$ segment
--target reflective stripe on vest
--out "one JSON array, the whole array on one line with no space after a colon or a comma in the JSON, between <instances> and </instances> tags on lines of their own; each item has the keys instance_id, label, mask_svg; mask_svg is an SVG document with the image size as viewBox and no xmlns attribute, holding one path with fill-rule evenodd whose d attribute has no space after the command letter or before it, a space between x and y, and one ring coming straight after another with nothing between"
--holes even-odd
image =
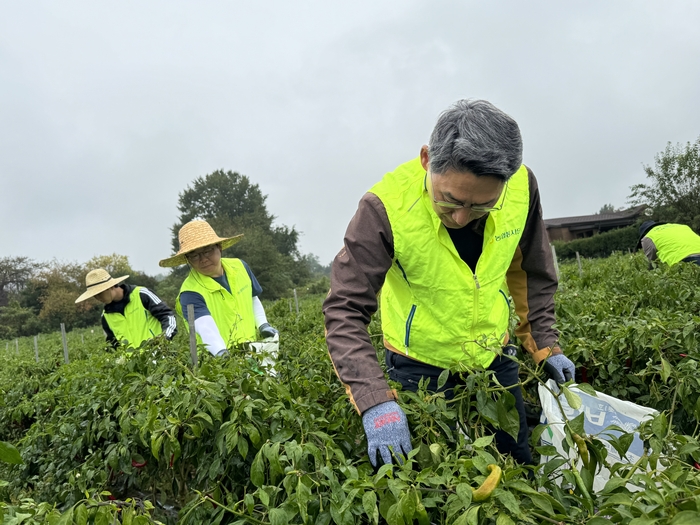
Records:
<instances>
[{"instance_id":1,"label":"reflective stripe on vest","mask_svg":"<svg viewBox=\"0 0 700 525\"><path fill-rule=\"evenodd\" d=\"M216 324L222 338L226 343L228 347L245 342L256 340L257 332L252 305L252 283L243 263L238 259L221 258L221 264L226 274L231 292L228 291L212 278L202 274L191 268L188 276L181 286L180 293L187 291L199 293L203 297L207 307ZM177 313L183 318L187 332L189 327L183 314L179 294L176 304ZM201 339L197 336L199 344Z\"/></svg>"},{"instance_id":2,"label":"reflective stripe on vest","mask_svg":"<svg viewBox=\"0 0 700 525\"><path fill-rule=\"evenodd\" d=\"M489 214L485 225L483 250L474 273L460 257L446 229L435 212L425 186L426 173L416 158L388 174L370 190L382 200L390 222L394 240L394 261L386 276L380 297L382 327L387 347L423 362L446 369L458 362L468 366L489 366L496 354L486 348L500 347L506 339L510 314L505 277L516 250L526 222L529 206L529 185L527 168L523 166L510 178L502 209Z\"/></svg>"},{"instance_id":3,"label":"reflective stripe on vest","mask_svg":"<svg viewBox=\"0 0 700 525\"><path fill-rule=\"evenodd\" d=\"M652 240L657 250L657 257L663 262L669 265L674 265L690 255L696 254L700 253L700 237L689 226L680 224L664 224L653 227L645 236Z\"/></svg>"},{"instance_id":4,"label":"reflective stripe on vest","mask_svg":"<svg viewBox=\"0 0 700 525\"><path fill-rule=\"evenodd\" d=\"M103 312L103 316L114 334L117 340L121 342L126 341L127 346L131 348L138 348L143 342L152 338L162 333L162 328L160 323L143 305L140 294L141 286L136 286L129 296L129 301L126 306L123 314Z\"/></svg>"}]
</instances>

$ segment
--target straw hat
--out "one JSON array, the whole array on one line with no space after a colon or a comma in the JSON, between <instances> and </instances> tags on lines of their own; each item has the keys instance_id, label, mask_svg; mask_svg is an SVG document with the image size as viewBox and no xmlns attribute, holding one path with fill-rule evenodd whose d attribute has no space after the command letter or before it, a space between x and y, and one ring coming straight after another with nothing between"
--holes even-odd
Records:
<instances>
[{"instance_id":1,"label":"straw hat","mask_svg":"<svg viewBox=\"0 0 700 525\"><path fill-rule=\"evenodd\" d=\"M222 249L226 249L240 241L244 234L241 234L227 238L222 238L217 235L209 224L203 220L194 220L182 226L178 234L179 244L180 249L176 254L159 262L160 267L173 267L186 264L187 260L185 255L200 248L216 244L222 244Z\"/></svg>"},{"instance_id":2,"label":"straw hat","mask_svg":"<svg viewBox=\"0 0 700 525\"><path fill-rule=\"evenodd\" d=\"M79 303L100 293L127 279L128 275L116 278L112 278L106 270L99 268L89 272L86 277L86 283L87 291L75 300L75 303Z\"/></svg>"}]
</instances>

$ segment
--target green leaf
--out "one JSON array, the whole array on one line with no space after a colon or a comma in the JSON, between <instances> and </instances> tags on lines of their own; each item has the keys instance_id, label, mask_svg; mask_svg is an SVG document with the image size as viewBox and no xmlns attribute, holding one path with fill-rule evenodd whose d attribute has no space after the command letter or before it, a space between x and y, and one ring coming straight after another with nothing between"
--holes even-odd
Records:
<instances>
[{"instance_id":1,"label":"green leaf","mask_svg":"<svg viewBox=\"0 0 700 525\"><path fill-rule=\"evenodd\" d=\"M668 430L668 421L665 413L662 412L652 420L652 430L655 436L660 439L664 439L666 437Z\"/></svg>"},{"instance_id":2,"label":"green leaf","mask_svg":"<svg viewBox=\"0 0 700 525\"><path fill-rule=\"evenodd\" d=\"M279 443L284 442L290 439L294 434L290 429L284 429L274 434L270 439L274 443Z\"/></svg>"},{"instance_id":3,"label":"green leaf","mask_svg":"<svg viewBox=\"0 0 700 525\"><path fill-rule=\"evenodd\" d=\"M440 374L438 378L437 385L438 390L442 389L442 388L446 383L448 379L450 374L449 369L444 369Z\"/></svg>"},{"instance_id":4,"label":"green leaf","mask_svg":"<svg viewBox=\"0 0 700 525\"><path fill-rule=\"evenodd\" d=\"M700 512L687 510L686 511L682 511L676 514L672 520L670 521L670 525L695 525L700 523Z\"/></svg>"},{"instance_id":5,"label":"green leaf","mask_svg":"<svg viewBox=\"0 0 700 525\"><path fill-rule=\"evenodd\" d=\"M274 508L269 510L270 525L288 525L290 522L293 516L289 516L287 512L283 509L279 508Z\"/></svg>"},{"instance_id":6,"label":"green leaf","mask_svg":"<svg viewBox=\"0 0 700 525\"><path fill-rule=\"evenodd\" d=\"M576 388L585 393L591 396L597 397L597 393L596 391L590 384L586 383L581 383L576 385Z\"/></svg>"},{"instance_id":7,"label":"green leaf","mask_svg":"<svg viewBox=\"0 0 700 525\"><path fill-rule=\"evenodd\" d=\"M389 509L386 518L388 525L405 525L405 522L403 518L403 512L401 507L399 503L394 503Z\"/></svg>"},{"instance_id":8,"label":"green leaf","mask_svg":"<svg viewBox=\"0 0 700 525\"><path fill-rule=\"evenodd\" d=\"M585 414L586 413L582 412L573 419L569 421L569 427L573 432L582 436L585 435Z\"/></svg>"},{"instance_id":9,"label":"green leaf","mask_svg":"<svg viewBox=\"0 0 700 525\"><path fill-rule=\"evenodd\" d=\"M58 525L69 525L73 523L73 510L72 508L62 514L60 519L57 524Z\"/></svg>"},{"instance_id":10,"label":"green leaf","mask_svg":"<svg viewBox=\"0 0 700 525\"><path fill-rule=\"evenodd\" d=\"M13 445L9 443L0 441L0 461L2 461L11 464L22 464L23 461L19 452L17 448Z\"/></svg>"},{"instance_id":11,"label":"green leaf","mask_svg":"<svg viewBox=\"0 0 700 525\"><path fill-rule=\"evenodd\" d=\"M517 440L520 427L519 415L515 406L515 397L509 392L503 392L496 403L497 408L498 426L504 431Z\"/></svg>"},{"instance_id":12,"label":"green leaf","mask_svg":"<svg viewBox=\"0 0 700 525\"><path fill-rule=\"evenodd\" d=\"M407 523L412 524L416 509L416 499L414 495L410 491L403 494L400 499L399 502L404 519Z\"/></svg>"},{"instance_id":13,"label":"green leaf","mask_svg":"<svg viewBox=\"0 0 700 525\"><path fill-rule=\"evenodd\" d=\"M258 488L262 487L265 481L265 468L263 456L263 452L264 451L260 450L255 457L251 466L250 475L251 482Z\"/></svg>"},{"instance_id":14,"label":"green leaf","mask_svg":"<svg viewBox=\"0 0 700 525\"><path fill-rule=\"evenodd\" d=\"M666 383L671 375L672 369L670 364L666 359L662 357L661 360L661 377L664 383Z\"/></svg>"},{"instance_id":15,"label":"green leaf","mask_svg":"<svg viewBox=\"0 0 700 525\"><path fill-rule=\"evenodd\" d=\"M544 511L548 516L554 515L554 510L551 503L544 495L536 494L529 494L528 496L535 506Z\"/></svg>"},{"instance_id":16,"label":"green leaf","mask_svg":"<svg viewBox=\"0 0 700 525\"><path fill-rule=\"evenodd\" d=\"M159 456L165 434L161 432L162 433L153 433L151 437L151 452L154 457L158 462Z\"/></svg>"},{"instance_id":17,"label":"green leaf","mask_svg":"<svg viewBox=\"0 0 700 525\"><path fill-rule=\"evenodd\" d=\"M515 524L511 518L507 515L503 513L499 513L496 521L496 525L515 525Z\"/></svg>"},{"instance_id":18,"label":"green leaf","mask_svg":"<svg viewBox=\"0 0 700 525\"><path fill-rule=\"evenodd\" d=\"M377 525L379 521L379 514L377 506L377 497L375 492L370 490L365 492L362 499L363 507L366 514L375 525Z\"/></svg>"},{"instance_id":19,"label":"green leaf","mask_svg":"<svg viewBox=\"0 0 700 525\"><path fill-rule=\"evenodd\" d=\"M467 507L471 504L472 498L472 490L470 486L466 483L459 483L456 487L456 493L463 507Z\"/></svg>"},{"instance_id":20,"label":"green leaf","mask_svg":"<svg viewBox=\"0 0 700 525\"><path fill-rule=\"evenodd\" d=\"M245 460L245 457L246 459L248 453L249 447L247 439L243 436L239 436L238 440L237 441L237 446L240 457Z\"/></svg>"},{"instance_id":21,"label":"green leaf","mask_svg":"<svg viewBox=\"0 0 700 525\"><path fill-rule=\"evenodd\" d=\"M532 432L530 439L530 443L534 446L539 446L541 436L544 431L548 429L549 425L542 424L538 424Z\"/></svg>"},{"instance_id":22,"label":"green leaf","mask_svg":"<svg viewBox=\"0 0 700 525\"><path fill-rule=\"evenodd\" d=\"M486 435L488 436L483 436L475 440L472 445L475 448L484 448L492 443L494 438L494 435Z\"/></svg>"},{"instance_id":23,"label":"green leaf","mask_svg":"<svg viewBox=\"0 0 700 525\"><path fill-rule=\"evenodd\" d=\"M478 525L478 516L479 510L481 506L477 505L469 508L455 521L453 525Z\"/></svg>"},{"instance_id":24,"label":"green leaf","mask_svg":"<svg viewBox=\"0 0 700 525\"><path fill-rule=\"evenodd\" d=\"M112 512L114 509L111 505L107 507L100 507L95 515L95 525L110 525L112 522Z\"/></svg>"},{"instance_id":25,"label":"green leaf","mask_svg":"<svg viewBox=\"0 0 700 525\"><path fill-rule=\"evenodd\" d=\"M561 391L563 392L567 402L572 409L576 410L580 409L582 405L582 401L579 395L578 395L573 392L567 387L563 385L560 385Z\"/></svg>"},{"instance_id":26,"label":"green leaf","mask_svg":"<svg viewBox=\"0 0 700 525\"><path fill-rule=\"evenodd\" d=\"M510 513L518 517L521 513L519 505L516 499L512 493L502 490L497 490L496 495L497 499L507 508Z\"/></svg>"},{"instance_id":27,"label":"green leaf","mask_svg":"<svg viewBox=\"0 0 700 525\"><path fill-rule=\"evenodd\" d=\"M86 525L88 518L88 514L85 504L81 503L74 508L74 514L73 519L75 525Z\"/></svg>"}]
</instances>

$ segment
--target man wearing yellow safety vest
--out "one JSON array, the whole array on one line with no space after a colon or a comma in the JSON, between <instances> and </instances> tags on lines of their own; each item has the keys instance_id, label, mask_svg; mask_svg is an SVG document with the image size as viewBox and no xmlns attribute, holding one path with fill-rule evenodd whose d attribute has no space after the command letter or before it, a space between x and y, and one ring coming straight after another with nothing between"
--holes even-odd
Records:
<instances>
[{"instance_id":1,"label":"man wearing yellow safety vest","mask_svg":"<svg viewBox=\"0 0 700 525\"><path fill-rule=\"evenodd\" d=\"M89 272L86 277L87 290L75 301L76 304L92 297L105 305L101 320L107 341L114 347L123 344L130 348L137 348L145 341L162 334L168 340L172 339L177 333L176 319L173 310L152 291L145 287L122 284L129 276L114 278L104 269L100 268Z\"/></svg>"},{"instance_id":2,"label":"man wearing yellow safety vest","mask_svg":"<svg viewBox=\"0 0 700 525\"><path fill-rule=\"evenodd\" d=\"M192 220L179 230L179 251L169 258L160 261L160 267L173 267L188 263L191 270L181 286L177 300L176 309L187 325L186 314L189 303L194 306L194 323L199 342L203 344L213 356L225 356L231 346L260 339L275 338L279 332L269 324L262 304L258 296L262 293L262 288L246 263L238 258L222 258L222 251L240 241L243 235L226 238L219 237L207 222L202 220Z\"/></svg>"},{"instance_id":3,"label":"man wearing yellow safety vest","mask_svg":"<svg viewBox=\"0 0 700 525\"><path fill-rule=\"evenodd\" d=\"M429 379L429 390L438 391L437 381L444 369L483 367L495 372L496 379L514 395L521 423L517 440L500 430L495 434L498 448L523 463L532 463L522 392L518 383L518 364L508 357L518 350L509 340L510 295L520 321L515 332L524 349L559 383L574 378L574 364L563 354L558 344L553 301L557 280L543 220L536 178L522 162L522 142L517 122L488 102L479 100L460 100L440 115L428 144L421 147L419 156L388 173L363 196L347 230L344 245L332 263L331 290L323 305L329 352L336 371L357 411L362 415L371 463L377 466L377 451L385 463L412 449L407 420L385 378L366 328L380 301L382 326L389 378L402 384L404 389L415 391L421 378ZM443 387L447 397L460 380L460 374L452 373Z\"/></svg>"},{"instance_id":4,"label":"man wearing yellow safety vest","mask_svg":"<svg viewBox=\"0 0 700 525\"><path fill-rule=\"evenodd\" d=\"M641 247L651 263L658 260L671 266L681 262L693 262L700 265L700 237L687 225L667 223L657 223L653 221L645 221L640 227L640 238L636 248Z\"/></svg>"}]
</instances>

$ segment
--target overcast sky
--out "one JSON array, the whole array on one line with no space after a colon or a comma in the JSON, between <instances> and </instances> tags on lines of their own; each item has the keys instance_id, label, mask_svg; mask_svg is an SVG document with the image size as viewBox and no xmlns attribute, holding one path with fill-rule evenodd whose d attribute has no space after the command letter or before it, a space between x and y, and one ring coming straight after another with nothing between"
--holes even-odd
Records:
<instances>
[{"instance_id":1,"label":"overcast sky","mask_svg":"<svg viewBox=\"0 0 700 525\"><path fill-rule=\"evenodd\" d=\"M584 2L462 1L164 1L75 2L1 2L0 25L0 257L26 255L38 260L86 261L93 256L117 252L129 256L133 268L153 274L162 272L157 262L171 254L170 227L176 222L178 194L194 179L218 169L238 171L259 185L278 223L301 230L301 252L316 254L325 265L341 247L343 234L362 194L386 172L416 155L429 136L439 112L459 98L486 98L518 120L524 138L524 161L538 176L545 218L595 213L606 203L624 207L631 185L646 181L642 168L670 143L693 141L700 135L700 1L589 1Z\"/></svg>"}]
</instances>

